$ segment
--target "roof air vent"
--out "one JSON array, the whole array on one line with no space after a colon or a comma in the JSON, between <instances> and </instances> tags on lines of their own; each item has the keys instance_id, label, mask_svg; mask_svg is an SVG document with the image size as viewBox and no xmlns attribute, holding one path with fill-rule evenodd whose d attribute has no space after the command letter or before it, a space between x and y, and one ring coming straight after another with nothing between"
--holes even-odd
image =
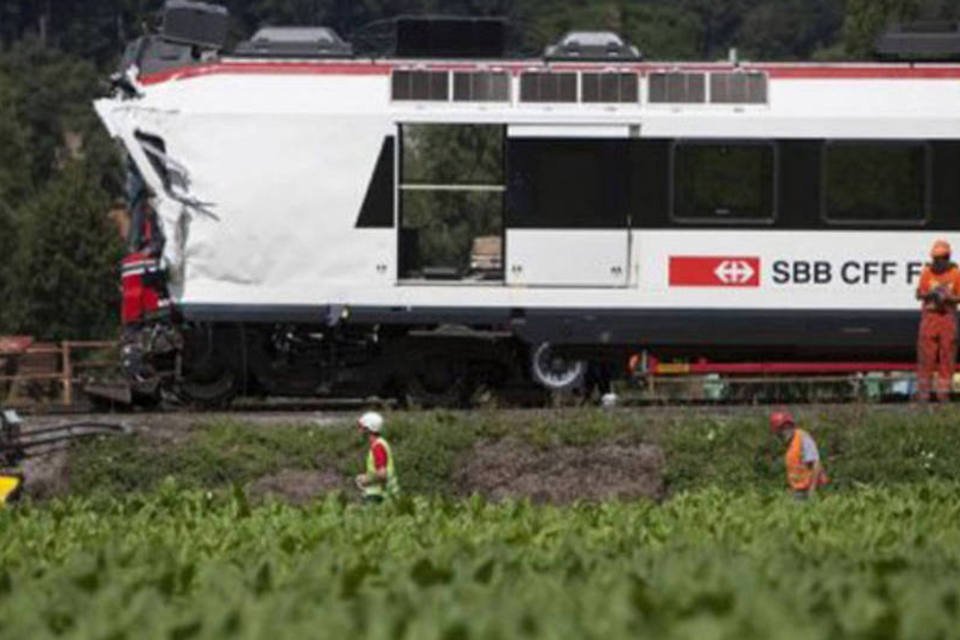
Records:
<instances>
[{"instance_id":1,"label":"roof air vent","mask_svg":"<svg viewBox=\"0 0 960 640\"><path fill-rule=\"evenodd\" d=\"M896 26L890 31L879 36L875 43L875 52L878 58L892 60L917 61L935 61L960 60L960 22L920 21Z\"/></svg>"},{"instance_id":2,"label":"roof air vent","mask_svg":"<svg viewBox=\"0 0 960 640\"><path fill-rule=\"evenodd\" d=\"M475 18L444 16L428 16L424 17L401 17L396 20L396 56L403 58L415 58L492 59L501 58L505 55L507 27L505 19L499 18Z\"/></svg>"},{"instance_id":3,"label":"roof air vent","mask_svg":"<svg viewBox=\"0 0 960 640\"><path fill-rule=\"evenodd\" d=\"M234 53L236 56L273 58L280 57L296 58L301 57L350 57L353 53L352 46L340 38L334 30L326 27L266 27L257 31L253 38L238 45Z\"/></svg>"},{"instance_id":4,"label":"roof air vent","mask_svg":"<svg viewBox=\"0 0 960 640\"><path fill-rule=\"evenodd\" d=\"M546 59L568 60L640 60L642 56L639 50L625 41L615 33L596 31L578 31L567 33L558 43L548 46L543 54Z\"/></svg>"},{"instance_id":5,"label":"roof air vent","mask_svg":"<svg viewBox=\"0 0 960 640\"><path fill-rule=\"evenodd\" d=\"M229 15L227 9L222 6L188 0L168 0L164 7L161 37L168 42L199 47L205 49L222 50L226 43L229 24Z\"/></svg>"}]
</instances>

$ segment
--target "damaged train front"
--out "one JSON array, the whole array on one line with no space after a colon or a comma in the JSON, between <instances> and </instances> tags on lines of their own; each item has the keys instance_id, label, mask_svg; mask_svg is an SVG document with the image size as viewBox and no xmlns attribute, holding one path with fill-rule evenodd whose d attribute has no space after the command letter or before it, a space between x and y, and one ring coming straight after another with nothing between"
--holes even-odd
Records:
<instances>
[{"instance_id":1,"label":"damaged train front","mask_svg":"<svg viewBox=\"0 0 960 640\"><path fill-rule=\"evenodd\" d=\"M159 399L163 391L173 389L182 376L182 353L190 334L172 301L178 299L184 266L182 246L191 214L207 213L211 204L200 202L189 193L190 178L187 169L168 155L161 133L177 113L155 96L143 79L206 63L217 57L225 44L228 22L225 9L197 2L170 0L165 6L159 30L134 41L127 48L118 71L111 77L111 93L93 103L97 114L120 149L126 172L125 192L119 227L124 236L125 254L121 266L122 310L122 363L134 401L147 402Z\"/></svg>"}]
</instances>

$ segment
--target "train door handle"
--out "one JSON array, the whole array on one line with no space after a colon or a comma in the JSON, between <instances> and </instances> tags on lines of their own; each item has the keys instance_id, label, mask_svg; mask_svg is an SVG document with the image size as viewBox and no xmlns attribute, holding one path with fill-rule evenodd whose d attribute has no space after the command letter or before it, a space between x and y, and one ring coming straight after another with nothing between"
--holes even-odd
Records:
<instances>
[{"instance_id":1,"label":"train door handle","mask_svg":"<svg viewBox=\"0 0 960 640\"><path fill-rule=\"evenodd\" d=\"M618 276L623 274L623 268L620 266L615 266L611 268L611 274L616 275Z\"/></svg>"},{"instance_id":2,"label":"train door handle","mask_svg":"<svg viewBox=\"0 0 960 640\"><path fill-rule=\"evenodd\" d=\"M523 271L523 266L518 264L516 264L511 266L511 272L514 274L521 274Z\"/></svg>"},{"instance_id":3,"label":"train door handle","mask_svg":"<svg viewBox=\"0 0 960 640\"><path fill-rule=\"evenodd\" d=\"M388 268L389 267L385 264L380 264L376 265L376 269L377 273L383 274L387 272Z\"/></svg>"}]
</instances>

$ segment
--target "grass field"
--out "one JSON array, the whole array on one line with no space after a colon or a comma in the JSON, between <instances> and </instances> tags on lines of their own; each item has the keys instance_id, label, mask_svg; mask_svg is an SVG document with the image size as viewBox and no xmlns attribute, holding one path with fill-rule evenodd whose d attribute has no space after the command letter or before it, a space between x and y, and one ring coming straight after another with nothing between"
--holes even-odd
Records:
<instances>
[{"instance_id":1,"label":"grass field","mask_svg":"<svg viewBox=\"0 0 960 640\"><path fill-rule=\"evenodd\" d=\"M824 446L835 483L816 503L797 503L784 494L776 446L765 436L761 413L723 417L643 413L413 414L395 419L393 436L407 494L395 504L367 509L338 492L298 506L247 497L249 481L282 468L332 468L347 476L356 469L361 445L350 428L266 427L227 423L208 425L175 438L104 441L81 448L71 462L71 482L84 484L73 495L0 513L0 637L157 638L637 638L951 638L960 635L960 475L956 412L917 413L849 408L805 416ZM480 443L505 439L532 450L653 442L663 449L667 492L663 499L540 505L521 499L495 503L448 488L458 465Z\"/></svg>"}]
</instances>

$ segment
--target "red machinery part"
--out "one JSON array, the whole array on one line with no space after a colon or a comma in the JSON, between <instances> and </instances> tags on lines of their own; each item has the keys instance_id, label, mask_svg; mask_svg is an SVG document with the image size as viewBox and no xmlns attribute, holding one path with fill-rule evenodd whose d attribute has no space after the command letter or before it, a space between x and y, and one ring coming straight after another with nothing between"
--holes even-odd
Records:
<instances>
[{"instance_id":1,"label":"red machinery part","mask_svg":"<svg viewBox=\"0 0 960 640\"><path fill-rule=\"evenodd\" d=\"M34 343L34 338L30 336L0 336L0 355L15 355L25 353Z\"/></svg>"},{"instance_id":2,"label":"red machinery part","mask_svg":"<svg viewBox=\"0 0 960 640\"><path fill-rule=\"evenodd\" d=\"M642 355L633 355L630 360L630 369L633 374L644 373L652 375L707 375L714 374L737 375L832 375L862 373L880 373L913 372L917 365L913 362L754 362L722 363L703 360L687 363L664 363L652 356L647 356L645 362Z\"/></svg>"},{"instance_id":3,"label":"red machinery part","mask_svg":"<svg viewBox=\"0 0 960 640\"><path fill-rule=\"evenodd\" d=\"M122 259L122 323L125 325L142 321L162 310L166 303L160 291L147 281L150 275L160 275L160 269L159 260L144 253L133 253Z\"/></svg>"}]
</instances>

